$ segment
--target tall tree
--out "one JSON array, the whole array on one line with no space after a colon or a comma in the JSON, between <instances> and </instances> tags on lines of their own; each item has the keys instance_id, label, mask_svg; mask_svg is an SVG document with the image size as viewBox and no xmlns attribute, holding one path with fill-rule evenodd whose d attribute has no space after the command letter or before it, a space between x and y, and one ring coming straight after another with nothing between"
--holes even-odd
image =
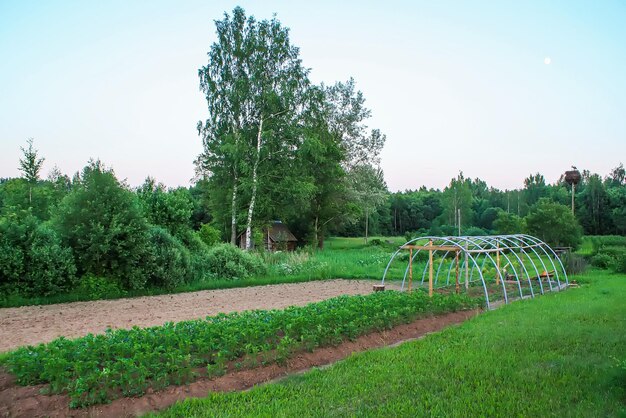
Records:
<instances>
[{"instance_id":1,"label":"tall tree","mask_svg":"<svg viewBox=\"0 0 626 418\"><path fill-rule=\"evenodd\" d=\"M212 46L208 54L209 63L199 70L200 87L207 99L209 119L198 124L198 129L203 138L204 151L196 161L197 166L221 189L228 188L231 194L230 209L231 243L236 243L240 190L243 185L247 188L249 197L246 219L246 248L250 247L251 230L259 186L261 162L268 156L266 148L272 148L275 154L289 149L289 141L277 127L290 125L297 115L302 94L308 84L307 70L301 66L298 49L290 44L288 28L283 27L277 19L258 21L252 16L247 17L243 9L237 6L230 17L227 13L222 21L215 21L218 39ZM275 141L274 146L268 146L269 141Z\"/></svg>"},{"instance_id":2,"label":"tall tree","mask_svg":"<svg viewBox=\"0 0 626 418\"><path fill-rule=\"evenodd\" d=\"M364 216L365 222L365 243L367 244L368 240L369 226L369 218L372 212L374 211L386 201L387 193L387 188L382 170L370 165L362 164L352 168L348 174L351 186L351 192L354 197L354 201L357 202Z\"/></svg>"},{"instance_id":3,"label":"tall tree","mask_svg":"<svg viewBox=\"0 0 626 418\"><path fill-rule=\"evenodd\" d=\"M32 203L32 192L33 188L37 183L40 177L41 168L45 159L38 156L38 151L33 146L33 138L29 138L27 141L28 146L25 150L24 146L20 148L23 154L23 158L19 160L20 170L23 174L23 176L29 185L29 203Z\"/></svg>"},{"instance_id":4,"label":"tall tree","mask_svg":"<svg viewBox=\"0 0 626 418\"><path fill-rule=\"evenodd\" d=\"M472 212L471 208L472 202L472 194L469 179L465 178L461 171L458 176L452 179L449 185L443 190L443 201L444 211L442 215L444 220L449 225L453 224L455 229L455 233L465 225L471 225L472 219Z\"/></svg>"}]
</instances>

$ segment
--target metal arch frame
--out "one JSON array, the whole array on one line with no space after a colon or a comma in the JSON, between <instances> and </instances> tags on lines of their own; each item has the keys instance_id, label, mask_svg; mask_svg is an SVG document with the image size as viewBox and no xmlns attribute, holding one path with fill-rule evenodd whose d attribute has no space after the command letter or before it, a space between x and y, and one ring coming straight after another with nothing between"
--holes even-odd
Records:
<instances>
[{"instance_id":1,"label":"metal arch frame","mask_svg":"<svg viewBox=\"0 0 626 418\"><path fill-rule=\"evenodd\" d=\"M417 241L426 240L434 240L443 241L443 243L448 243L454 246L459 246L457 243L450 239L455 237L445 237L428 236L422 237L415 238L409 241L402 246L394 253L387 266L383 275L382 285L384 285L385 278L388 270L391 264L396 255L403 249L403 247ZM487 287L482 274L479 268L479 272L485 295L486 302L488 310L491 309L489 300ZM406 278L407 273L409 269L409 263L407 265L402 283L402 290L404 290L404 285ZM421 250L417 250L410 259L409 262L410 264L415 259ZM467 254L477 268L478 268L477 262L471 254ZM438 251L434 250L433 255Z\"/></svg>"},{"instance_id":2,"label":"metal arch frame","mask_svg":"<svg viewBox=\"0 0 626 418\"><path fill-rule=\"evenodd\" d=\"M532 282L534 278L538 279L541 295L547 291L562 290L569 285L567 274L560 258L548 244L538 238L525 234L513 234L511 235L472 236L428 236L413 238L398 248L392 255L384 271L381 283L384 287L386 277L393 261L400 252L408 246L417 244L424 241L428 242L432 240L434 247L441 246L446 247L453 246L459 249L453 252L463 254L465 259L461 264L466 272L464 282L468 285L476 269L483 287L487 308L491 309L488 290L482 271L488 258L501 279L504 302L509 302L505 281L496 261L492 257L491 252L499 252L512 267L515 259L525 274L529 284L530 296L534 298L535 294ZM433 280L435 285L439 283L438 279L447 256L452 250L446 249L439 250L434 248L429 250L435 256L440 250L443 254L440 258ZM405 290L405 283L409 269L415 259L423 249L418 248L408 262L403 276L401 290ZM543 256L547 257L552 265L557 286L554 287ZM525 298L520 279L516 268L512 268L521 299ZM547 274L548 288L544 289L536 260ZM430 262L427 261L423 271L420 285L423 285ZM455 263L451 261L445 282L445 286L449 285L450 274ZM532 279L524 261L525 257L536 274ZM471 277L467 272L471 263ZM485 255L483 259L479 266L481 255ZM560 276L564 278L565 284L561 282ZM554 260L558 261L558 268ZM513 261L509 256L513 255ZM433 270L435 262L433 259ZM532 255L537 258L535 261Z\"/></svg>"}]
</instances>

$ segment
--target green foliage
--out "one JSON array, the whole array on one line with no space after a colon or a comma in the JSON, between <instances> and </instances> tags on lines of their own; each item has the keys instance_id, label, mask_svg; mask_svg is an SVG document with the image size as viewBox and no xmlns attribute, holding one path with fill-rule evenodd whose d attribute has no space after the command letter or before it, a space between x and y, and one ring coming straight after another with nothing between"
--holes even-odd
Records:
<instances>
[{"instance_id":1,"label":"green foliage","mask_svg":"<svg viewBox=\"0 0 626 418\"><path fill-rule=\"evenodd\" d=\"M19 168L22 172L26 181L31 185L37 183L42 166L45 159L38 157L37 150L33 146L33 139L31 138L27 140L28 148L20 147L24 158L19 160Z\"/></svg>"},{"instance_id":2,"label":"green foliage","mask_svg":"<svg viewBox=\"0 0 626 418\"><path fill-rule=\"evenodd\" d=\"M524 226L523 219L516 215L517 214L509 213L504 211L500 211L497 216L493 224L495 229L498 234L518 234L523 232Z\"/></svg>"},{"instance_id":3,"label":"green foliage","mask_svg":"<svg viewBox=\"0 0 626 418\"><path fill-rule=\"evenodd\" d=\"M24 294L29 295L46 296L68 291L74 287L76 280L75 276L76 270L72 253L70 249L62 245L54 230L45 225L39 225L31 241L28 256L28 264L25 268L26 273L24 277Z\"/></svg>"},{"instance_id":4,"label":"green foliage","mask_svg":"<svg viewBox=\"0 0 626 418\"><path fill-rule=\"evenodd\" d=\"M209 224L202 224L198 233L201 240L209 247L214 245L220 242L220 231L213 226Z\"/></svg>"},{"instance_id":5,"label":"green foliage","mask_svg":"<svg viewBox=\"0 0 626 418\"><path fill-rule=\"evenodd\" d=\"M84 276L80 279L78 287L76 289L77 294L85 295L88 299L97 300L109 297L119 297L124 296L126 292L115 282L109 279L88 274Z\"/></svg>"},{"instance_id":6,"label":"green foliage","mask_svg":"<svg viewBox=\"0 0 626 418\"><path fill-rule=\"evenodd\" d=\"M601 253L595 255L591 258L591 262L592 266L601 268L606 269L610 268L613 265L614 261L613 257L607 254Z\"/></svg>"},{"instance_id":7,"label":"green foliage","mask_svg":"<svg viewBox=\"0 0 626 418\"><path fill-rule=\"evenodd\" d=\"M143 394L148 388L159 389L174 384L181 384L193 380L195 368L206 367L210 375L223 374L228 361L238 360L254 366L260 358L265 362L283 361L296 351L337 344L369 332L384 330L422 316L477 307L482 301L458 295L428 297L424 292L401 293L389 291L362 296L343 296L301 307L291 307L281 311L251 311L219 315L202 320L188 321L145 329L109 330L103 335L90 335L74 340L59 338L47 344L22 348L8 354L3 362L20 384L48 383L51 393L68 393L73 407L100 403L122 396L135 396Z\"/></svg>"},{"instance_id":8,"label":"green foliage","mask_svg":"<svg viewBox=\"0 0 626 418\"><path fill-rule=\"evenodd\" d=\"M191 279L192 276L189 251L183 245L180 241L170 235L168 231L160 227L152 226L149 231L150 250L148 260L145 264L144 271L148 278L147 285L152 286L170 288L178 286Z\"/></svg>"},{"instance_id":9,"label":"green foliage","mask_svg":"<svg viewBox=\"0 0 626 418\"><path fill-rule=\"evenodd\" d=\"M53 219L53 224L61 236L64 243L73 249L80 274L91 274L101 277L110 277L119 283L126 289L137 289L145 287L147 277L142 268L143 261L148 254L148 226L141 212L136 195L122 186L116 178L113 171L106 168L99 161L91 162L83 171L79 184L64 198Z\"/></svg>"},{"instance_id":10,"label":"green foliage","mask_svg":"<svg viewBox=\"0 0 626 418\"><path fill-rule=\"evenodd\" d=\"M463 231L463 234L469 236L479 236L488 235L488 232L481 228L477 227L469 227Z\"/></svg>"},{"instance_id":11,"label":"green foliage","mask_svg":"<svg viewBox=\"0 0 626 418\"><path fill-rule=\"evenodd\" d=\"M532 207L530 212L525 218L526 225L527 229L530 234L538 237L552 246L563 246L575 248L581 243L582 233L582 229L568 207L560 204L554 203L547 199L541 199L536 205Z\"/></svg>"},{"instance_id":12,"label":"green foliage","mask_svg":"<svg viewBox=\"0 0 626 418\"><path fill-rule=\"evenodd\" d=\"M242 250L229 244L219 244L210 248L207 254L207 260L209 271L215 278L222 279L243 279L254 275L263 274L266 270L266 266L261 258L251 253Z\"/></svg>"},{"instance_id":13,"label":"green foliage","mask_svg":"<svg viewBox=\"0 0 626 418\"><path fill-rule=\"evenodd\" d=\"M623 277L595 271L579 278L589 281L589 285L533 300L517 302L483 314L464 323L399 346L357 353L327 368L315 369L279 382L261 385L246 391L223 393L209 393L205 399L190 398L159 414L164 417L351 416L386 417L409 417L424 416L447 417L618 417L624 414L624 386L626 382L624 309L626 282Z\"/></svg>"},{"instance_id":14,"label":"green foliage","mask_svg":"<svg viewBox=\"0 0 626 418\"><path fill-rule=\"evenodd\" d=\"M57 294L72 289L75 283L75 277L76 269L71 250L63 246L59 238L53 230L26 211L0 218L0 287L4 288L6 292L16 292L29 296L47 296Z\"/></svg>"},{"instance_id":15,"label":"green foliage","mask_svg":"<svg viewBox=\"0 0 626 418\"><path fill-rule=\"evenodd\" d=\"M149 223L165 228L172 236L179 236L187 231L190 227L190 221L193 209L193 203L190 192L186 189L182 188L166 191L165 186L161 184L156 184L154 179L148 177L144 183L137 191L144 216Z\"/></svg>"}]
</instances>

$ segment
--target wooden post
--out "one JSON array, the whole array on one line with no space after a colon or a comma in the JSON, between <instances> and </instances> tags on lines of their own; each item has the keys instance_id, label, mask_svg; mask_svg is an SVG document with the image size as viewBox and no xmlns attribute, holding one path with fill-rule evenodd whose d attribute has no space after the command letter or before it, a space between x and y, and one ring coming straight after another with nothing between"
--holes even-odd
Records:
<instances>
[{"instance_id":1,"label":"wooden post","mask_svg":"<svg viewBox=\"0 0 626 418\"><path fill-rule=\"evenodd\" d=\"M411 247L410 251L409 266L409 279L408 290L411 291L412 289L412 278L413 280L412 266L413 250Z\"/></svg>"},{"instance_id":2,"label":"wooden post","mask_svg":"<svg viewBox=\"0 0 626 418\"><path fill-rule=\"evenodd\" d=\"M469 259L467 251L468 251L468 244L466 241L465 246L465 251L466 249L465 256L465 287L467 291L469 288Z\"/></svg>"},{"instance_id":3,"label":"wooden post","mask_svg":"<svg viewBox=\"0 0 626 418\"><path fill-rule=\"evenodd\" d=\"M496 284L499 285L500 283L500 258L499 243L497 243L497 247L496 258L497 269L496 278Z\"/></svg>"},{"instance_id":4,"label":"wooden post","mask_svg":"<svg viewBox=\"0 0 626 418\"><path fill-rule=\"evenodd\" d=\"M576 184L574 183L572 183L572 194L571 205L572 215L576 214L575 213L575 194Z\"/></svg>"},{"instance_id":5,"label":"wooden post","mask_svg":"<svg viewBox=\"0 0 626 418\"><path fill-rule=\"evenodd\" d=\"M431 248L429 251L429 296L431 296L432 298L433 292L433 251ZM432 247L433 243L432 239L429 242L429 246Z\"/></svg>"},{"instance_id":6,"label":"wooden post","mask_svg":"<svg viewBox=\"0 0 626 418\"><path fill-rule=\"evenodd\" d=\"M455 252L456 272L456 276L455 285L456 293L458 294L460 293L459 276L459 251L457 251Z\"/></svg>"}]
</instances>

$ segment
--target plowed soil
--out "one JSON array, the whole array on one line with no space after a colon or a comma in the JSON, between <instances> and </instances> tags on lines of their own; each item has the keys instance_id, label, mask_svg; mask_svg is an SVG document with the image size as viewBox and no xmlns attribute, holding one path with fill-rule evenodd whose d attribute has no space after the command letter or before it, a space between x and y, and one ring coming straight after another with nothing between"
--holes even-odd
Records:
<instances>
[{"instance_id":1,"label":"plowed soil","mask_svg":"<svg viewBox=\"0 0 626 418\"><path fill-rule=\"evenodd\" d=\"M111 329L155 326L170 322L176 322L236 311L259 309L279 309L294 305L303 305L346 294L351 295L372 293L372 286L380 281L362 280L338 280L333 280L216 290L211 290L188 293L123 299L73 303L0 309L0 353L21 346L48 342L60 336L71 338L92 334L104 333L107 328Z\"/></svg>"}]
</instances>

